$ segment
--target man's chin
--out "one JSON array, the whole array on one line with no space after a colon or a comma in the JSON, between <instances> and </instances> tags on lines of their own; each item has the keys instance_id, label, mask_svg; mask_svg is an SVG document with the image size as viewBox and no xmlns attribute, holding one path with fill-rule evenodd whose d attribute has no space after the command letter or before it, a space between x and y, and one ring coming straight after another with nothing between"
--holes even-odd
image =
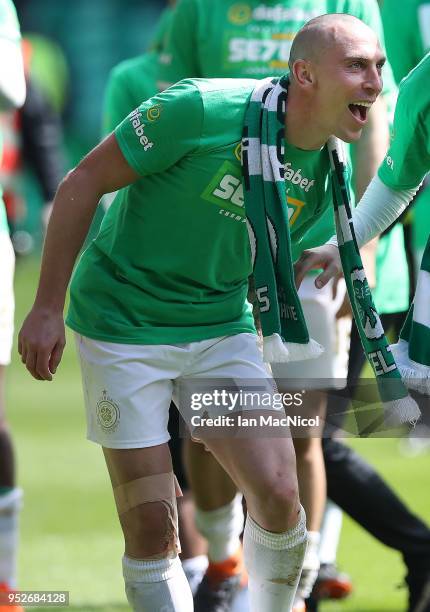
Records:
<instances>
[{"instance_id":1,"label":"man's chin","mask_svg":"<svg viewBox=\"0 0 430 612\"><path fill-rule=\"evenodd\" d=\"M348 143L352 143L357 142L360 138L362 134L362 128L355 130L343 130L341 129L337 131L335 135L340 139L345 142Z\"/></svg>"}]
</instances>

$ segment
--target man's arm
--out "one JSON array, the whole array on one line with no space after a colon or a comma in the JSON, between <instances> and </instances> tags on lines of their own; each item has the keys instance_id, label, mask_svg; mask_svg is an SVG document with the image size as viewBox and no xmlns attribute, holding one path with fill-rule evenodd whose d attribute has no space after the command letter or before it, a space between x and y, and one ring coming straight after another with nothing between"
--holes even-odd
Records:
<instances>
[{"instance_id":1,"label":"man's arm","mask_svg":"<svg viewBox=\"0 0 430 612\"><path fill-rule=\"evenodd\" d=\"M356 208L352 212L352 216L357 243L360 248L388 228L402 213L412 200L421 185L415 188L396 191L385 185L376 174ZM320 289L332 278L339 274L342 270L337 244L337 239L334 235L327 243L317 248L305 250L295 265L296 286L299 287L304 277L310 270L323 268L323 272L315 278L315 286Z\"/></svg>"},{"instance_id":2,"label":"man's arm","mask_svg":"<svg viewBox=\"0 0 430 612\"><path fill-rule=\"evenodd\" d=\"M65 343L63 313L66 291L75 261L84 241L99 200L103 194L115 191L137 180L139 176L127 163L121 152L114 135L110 135L86 156L78 166L67 175L61 183L55 197L44 248L39 284L33 308L26 319L20 332L18 349L27 368L37 380L51 380L60 361Z\"/></svg>"}]
</instances>

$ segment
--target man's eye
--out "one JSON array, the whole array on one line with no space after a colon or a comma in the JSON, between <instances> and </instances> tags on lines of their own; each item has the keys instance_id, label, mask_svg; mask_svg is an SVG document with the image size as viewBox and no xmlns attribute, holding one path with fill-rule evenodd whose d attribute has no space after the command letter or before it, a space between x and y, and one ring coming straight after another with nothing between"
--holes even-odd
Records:
<instances>
[{"instance_id":1,"label":"man's eye","mask_svg":"<svg viewBox=\"0 0 430 612\"><path fill-rule=\"evenodd\" d=\"M362 61L355 61L351 63L350 66L355 69L361 69L363 66L364 65Z\"/></svg>"}]
</instances>

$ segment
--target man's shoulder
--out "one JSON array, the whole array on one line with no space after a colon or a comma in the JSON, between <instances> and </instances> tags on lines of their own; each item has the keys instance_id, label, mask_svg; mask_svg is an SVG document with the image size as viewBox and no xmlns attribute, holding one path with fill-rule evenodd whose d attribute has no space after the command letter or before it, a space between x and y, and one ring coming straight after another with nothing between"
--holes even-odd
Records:
<instances>
[{"instance_id":1,"label":"man's shoulder","mask_svg":"<svg viewBox=\"0 0 430 612\"><path fill-rule=\"evenodd\" d=\"M258 80L251 79L207 78L183 79L173 86L177 90L178 95L187 96L193 95L195 98L199 98L204 114L206 120L214 119L218 119L227 123L232 116L236 116L236 112L244 112L247 106L250 95L258 83Z\"/></svg>"},{"instance_id":2,"label":"man's shoulder","mask_svg":"<svg viewBox=\"0 0 430 612\"><path fill-rule=\"evenodd\" d=\"M202 96L209 96L214 93L227 96L231 93L233 95L238 95L242 92L245 94L250 92L254 89L258 82L256 79L242 78L195 78L193 79L185 79L184 82L188 82L196 87Z\"/></svg>"},{"instance_id":3,"label":"man's shoulder","mask_svg":"<svg viewBox=\"0 0 430 612\"><path fill-rule=\"evenodd\" d=\"M428 88L428 84L430 79L430 53L428 53L418 64L401 82L400 86L399 101L404 100L411 101L410 107L409 111L413 109L418 112L422 112L423 109L430 110L430 92Z\"/></svg>"}]
</instances>

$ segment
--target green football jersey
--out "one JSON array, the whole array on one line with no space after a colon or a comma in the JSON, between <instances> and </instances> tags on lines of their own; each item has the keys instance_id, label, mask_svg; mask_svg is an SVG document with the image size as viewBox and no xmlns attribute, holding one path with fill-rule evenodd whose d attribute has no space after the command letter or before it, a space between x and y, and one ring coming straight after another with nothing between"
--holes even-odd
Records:
<instances>
[{"instance_id":1,"label":"green football jersey","mask_svg":"<svg viewBox=\"0 0 430 612\"><path fill-rule=\"evenodd\" d=\"M172 24L166 39L166 47L160 55L159 82L164 83L174 82L185 77L261 77L284 74L287 70L289 54L293 38L301 27L310 19L326 13L348 13L360 19L373 29L384 47L384 37L379 9L376 0L259 0L240 1L228 0L180 0L172 18ZM302 249L323 244L334 232L333 213L328 209L323 218L313 225L301 242ZM387 61L383 71L384 86L383 90L389 114L393 114L397 92L391 68ZM378 304L383 312L387 312L384 301L383 283L378 288ZM397 279L401 269L403 281L407 284L407 263L403 256L403 265L397 269ZM383 240L395 241L401 251L400 234L388 236ZM404 310L409 305L400 299L397 310ZM396 250L381 244L381 254ZM391 309L393 302L391 297L388 301ZM300 252L295 248L295 257Z\"/></svg>"},{"instance_id":2,"label":"green football jersey","mask_svg":"<svg viewBox=\"0 0 430 612\"><path fill-rule=\"evenodd\" d=\"M15 42L19 46L21 38L20 29L15 8L13 4L10 0L0 0L0 38ZM5 206L2 197L2 190L0 185L0 232L8 231L7 219ZM2 157L2 136L0 132L0 162ZM7 61L6 57L1 61Z\"/></svg>"},{"instance_id":3,"label":"green football jersey","mask_svg":"<svg viewBox=\"0 0 430 612\"><path fill-rule=\"evenodd\" d=\"M387 53L397 84L401 81L419 62L430 48L430 0L404 0L400 3L396 0L384 0L381 6L381 14L386 44Z\"/></svg>"},{"instance_id":4,"label":"green football jersey","mask_svg":"<svg viewBox=\"0 0 430 612\"><path fill-rule=\"evenodd\" d=\"M308 20L325 13L348 13L357 17L374 29L383 45L384 38L380 15L376 0L268 0L249 0L243 3L232 0L180 0L176 7L166 39L166 46L160 57L160 82L173 83L183 78L196 77L242 77L262 78L268 76L285 74L288 69L288 60L292 41L299 30ZM396 90L391 70L388 64L384 69L384 91L389 92Z\"/></svg>"},{"instance_id":5,"label":"green football jersey","mask_svg":"<svg viewBox=\"0 0 430 612\"><path fill-rule=\"evenodd\" d=\"M104 218L99 234L80 258L71 283L71 299L67 322L76 331L92 338L115 342L151 344L190 342L226 335L255 331L251 311L246 299L249 275L252 270L245 215L240 158L240 145L246 107L256 81L248 79L184 80L142 104L117 127L115 134L126 161L143 177L119 192ZM311 224L316 222L331 203L331 190L328 179L329 163L327 151L303 151L286 146L285 173L292 241L298 245Z\"/></svg>"},{"instance_id":6,"label":"green football jersey","mask_svg":"<svg viewBox=\"0 0 430 612\"><path fill-rule=\"evenodd\" d=\"M429 52L401 83L395 114L391 144L385 158L378 171L380 179L389 187L396 190L410 189L418 186L430 169L430 91L428 85L430 81L430 54Z\"/></svg>"}]
</instances>

